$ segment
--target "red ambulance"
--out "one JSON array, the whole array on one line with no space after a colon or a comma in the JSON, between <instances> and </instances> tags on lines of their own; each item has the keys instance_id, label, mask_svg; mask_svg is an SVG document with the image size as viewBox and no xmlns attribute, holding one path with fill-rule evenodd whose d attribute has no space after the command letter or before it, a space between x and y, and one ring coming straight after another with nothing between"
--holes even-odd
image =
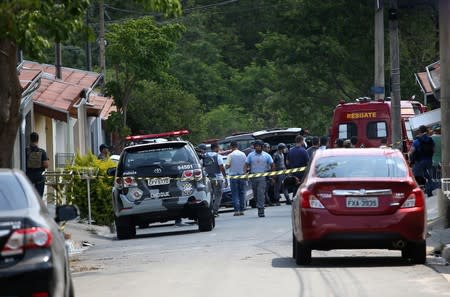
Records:
<instances>
[{"instance_id":1,"label":"red ambulance","mask_svg":"<svg viewBox=\"0 0 450 297\"><path fill-rule=\"evenodd\" d=\"M346 102L342 101L334 108L332 125L330 133L330 147L335 147L335 143L337 139L341 139L345 140L353 137L357 138L356 147L379 147L383 138L387 138L387 144L392 146L391 109L391 102L383 100L371 100L371 98L364 97L356 99L355 102ZM426 107L419 102L415 101L401 100L401 111L402 147L402 151L406 153L409 150L413 137L411 130L408 123L409 118L426 111Z\"/></svg>"}]
</instances>

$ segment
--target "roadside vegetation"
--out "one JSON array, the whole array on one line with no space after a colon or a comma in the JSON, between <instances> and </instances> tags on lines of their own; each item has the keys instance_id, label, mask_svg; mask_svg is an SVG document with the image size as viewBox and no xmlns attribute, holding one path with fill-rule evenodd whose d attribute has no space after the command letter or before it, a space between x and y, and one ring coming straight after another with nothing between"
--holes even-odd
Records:
<instances>
[{"instance_id":1,"label":"roadside vegetation","mask_svg":"<svg viewBox=\"0 0 450 297\"><path fill-rule=\"evenodd\" d=\"M124 133L155 133L186 128L191 130L190 140L197 143L206 138L219 138L237 131L247 131L273 127L303 127L317 135L326 135L331 122L332 111L340 99L349 101L362 96L370 96L370 89L373 84L374 20L373 0L355 1L333 0L320 1L306 0L263 0L259 1L245 0L235 1L191 0L183 1L183 15L169 18L152 13L153 21L149 26L155 35L146 35L136 23L144 21L149 13L145 12L139 2L132 1L126 2L110 0L104 3L108 15L106 26L110 36L119 30L138 40L128 43L128 49L122 58L129 69L138 70L139 77L130 83L124 79L125 72L115 67L119 58L115 39L107 38L107 82L124 86L133 86L131 95L127 97L126 93L114 93L121 113L110 120L112 129L125 129ZM433 6L408 7L400 10L400 42L401 85L403 98L407 99L414 95L421 99L421 93L413 75L438 58L437 12ZM385 34L386 88L389 96L389 44L387 12L386 8ZM98 22L97 7L91 3L91 27L96 30ZM144 48L159 64L140 59ZM84 39L78 39L79 55L84 53ZM64 65L73 60L68 49ZM92 57L95 65L98 54L94 45ZM136 59L125 58L134 52ZM125 114L123 107L124 100L128 102ZM83 68L82 59L77 66ZM126 127L123 117L126 113Z\"/></svg>"}]
</instances>

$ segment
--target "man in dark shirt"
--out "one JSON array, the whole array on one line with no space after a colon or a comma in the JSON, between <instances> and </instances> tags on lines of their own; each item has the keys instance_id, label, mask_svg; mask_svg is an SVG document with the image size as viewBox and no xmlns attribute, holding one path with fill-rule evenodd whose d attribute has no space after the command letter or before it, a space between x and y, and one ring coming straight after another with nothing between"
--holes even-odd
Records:
<instances>
[{"instance_id":1,"label":"man in dark shirt","mask_svg":"<svg viewBox=\"0 0 450 297\"><path fill-rule=\"evenodd\" d=\"M48 166L48 161L49 159L45 150L38 147L39 137L38 133L32 132L30 135L30 146L26 152L26 174L35 187L37 191L42 198L43 194L45 185L45 178L42 174Z\"/></svg>"},{"instance_id":2,"label":"man in dark shirt","mask_svg":"<svg viewBox=\"0 0 450 297\"><path fill-rule=\"evenodd\" d=\"M275 176L274 197L276 201L276 205L280 205L279 201L281 196L280 193L283 192L286 202L286 204L291 204L291 199L290 201L289 193L287 187L283 187L283 182L286 176L283 174ZM275 168L277 171L286 169L285 158L284 153L286 149L286 145L283 143L279 143L277 148L278 148L276 152L274 153L273 157Z\"/></svg>"},{"instance_id":3,"label":"man in dark shirt","mask_svg":"<svg viewBox=\"0 0 450 297\"><path fill-rule=\"evenodd\" d=\"M320 145L320 141L319 137L315 136L312 139L311 146L307 148L307 150L308 156L310 160L312 159L315 152L319 147Z\"/></svg>"},{"instance_id":4,"label":"man in dark shirt","mask_svg":"<svg viewBox=\"0 0 450 297\"><path fill-rule=\"evenodd\" d=\"M434 153L434 149L435 145L433 140L428 134L428 127L421 125L419 128L418 134L413 143L409 152L409 158L410 162L413 162L412 167L413 173L418 183L425 186L425 190L428 196L432 195L430 184L431 183L431 179L432 161Z\"/></svg>"},{"instance_id":5,"label":"man in dark shirt","mask_svg":"<svg viewBox=\"0 0 450 297\"><path fill-rule=\"evenodd\" d=\"M307 152L305 148L304 147L304 139L302 135L297 135L295 139L295 147L291 148L288 153L286 163L287 161L287 167L290 168L297 168L306 167L309 162L309 157ZM293 173L294 176L298 178L299 182L301 183L304 173L304 171L305 170ZM294 191L294 195L296 191L296 189L295 188Z\"/></svg>"}]
</instances>

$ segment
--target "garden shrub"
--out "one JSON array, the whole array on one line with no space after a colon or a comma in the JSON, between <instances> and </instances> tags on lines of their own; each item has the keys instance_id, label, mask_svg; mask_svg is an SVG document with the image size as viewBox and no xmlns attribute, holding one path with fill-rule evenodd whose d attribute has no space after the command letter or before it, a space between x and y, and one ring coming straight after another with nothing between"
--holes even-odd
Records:
<instances>
[{"instance_id":1,"label":"garden shrub","mask_svg":"<svg viewBox=\"0 0 450 297\"><path fill-rule=\"evenodd\" d=\"M113 177L108 176L106 173L107 169L117 165L111 160L99 160L96 156L91 153L86 154L88 155L82 156L78 154L75 156L74 165L65 167L68 170L73 170L73 179L66 189L66 195L68 203L75 204L80 209L80 217L87 220L88 218L88 206L87 183L87 179L81 179L78 173L83 167L90 167L97 168L98 172L96 178L90 180L90 191L91 213L91 217L95 224L100 225L111 225L114 220L114 216L111 199L113 182Z\"/></svg>"}]
</instances>

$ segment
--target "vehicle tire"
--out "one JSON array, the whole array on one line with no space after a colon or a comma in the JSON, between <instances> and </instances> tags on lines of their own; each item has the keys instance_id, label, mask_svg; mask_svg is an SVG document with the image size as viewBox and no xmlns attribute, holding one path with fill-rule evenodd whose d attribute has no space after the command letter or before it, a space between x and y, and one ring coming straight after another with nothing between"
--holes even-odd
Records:
<instances>
[{"instance_id":1,"label":"vehicle tire","mask_svg":"<svg viewBox=\"0 0 450 297\"><path fill-rule=\"evenodd\" d=\"M210 231L215 227L215 218L211 210L209 209L205 210L200 211L198 218L198 223L199 231L203 232Z\"/></svg>"},{"instance_id":2,"label":"vehicle tire","mask_svg":"<svg viewBox=\"0 0 450 297\"><path fill-rule=\"evenodd\" d=\"M311 249L303 244L299 243L296 239L295 241L295 256L296 264L299 265L306 265L310 264L312 259L311 254Z\"/></svg>"},{"instance_id":3,"label":"vehicle tire","mask_svg":"<svg viewBox=\"0 0 450 297\"><path fill-rule=\"evenodd\" d=\"M410 248L409 249L409 253L411 260L412 264L425 264L426 260L426 241L422 241L415 244L412 244Z\"/></svg>"},{"instance_id":4,"label":"vehicle tire","mask_svg":"<svg viewBox=\"0 0 450 297\"><path fill-rule=\"evenodd\" d=\"M292 236L292 256L295 260L296 258L296 239L294 233Z\"/></svg>"},{"instance_id":5,"label":"vehicle tire","mask_svg":"<svg viewBox=\"0 0 450 297\"><path fill-rule=\"evenodd\" d=\"M67 296L71 297L74 297L75 295L74 291L74 287L72 278L71 277L69 284L70 288L69 286L69 295Z\"/></svg>"},{"instance_id":6,"label":"vehicle tire","mask_svg":"<svg viewBox=\"0 0 450 297\"><path fill-rule=\"evenodd\" d=\"M131 217L126 216L124 217L117 217L115 218L117 239L118 238L120 240L125 239L129 239L135 237L136 233L136 228L134 224L132 222Z\"/></svg>"}]
</instances>

